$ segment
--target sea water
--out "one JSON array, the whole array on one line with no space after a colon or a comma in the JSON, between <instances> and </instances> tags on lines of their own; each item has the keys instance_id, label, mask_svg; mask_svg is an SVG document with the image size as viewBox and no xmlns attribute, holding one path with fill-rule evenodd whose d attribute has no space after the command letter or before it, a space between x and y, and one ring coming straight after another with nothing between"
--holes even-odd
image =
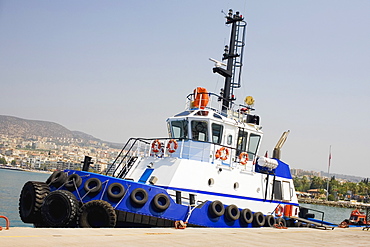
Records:
<instances>
[{"instance_id":1,"label":"sea water","mask_svg":"<svg viewBox=\"0 0 370 247\"><path fill-rule=\"evenodd\" d=\"M31 172L8 170L4 169L0 169L0 215L8 217L10 221L11 227L33 227L33 224L26 224L21 221L19 214L19 197L24 184L28 181L38 181L45 182L50 175L50 174ZM312 209L318 210L324 212L324 220L333 223L338 224L345 219L349 219L350 213L353 209L347 208L328 207L328 206L308 204L300 204L303 206ZM314 213L316 219L321 219L321 214L313 211L309 213ZM0 226L5 226L5 220L0 219Z\"/></svg>"},{"instance_id":2,"label":"sea water","mask_svg":"<svg viewBox=\"0 0 370 247\"><path fill-rule=\"evenodd\" d=\"M343 220L348 219L349 219L351 211L355 209L351 208L348 208L332 207L321 205L309 204L305 204L301 203L300 205L307 208L317 210L323 212L324 212L324 221L330 222L336 224L340 224ZM315 218L321 220L322 214L311 210L308 212L311 213L315 214Z\"/></svg>"},{"instance_id":3,"label":"sea water","mask_svg":"<svg viewBox=\"0 0 370 247\"><path fill-rule=\"evenodd\" d=\"M42 173L19 171L3 169L0 169L0 215L8 217L11 227L33 227L33 224L26 224L21 221L19 214L19 197L24 184L28 181L38 181L45 182L50 175L46 173ZM0 218L0 226L5 227L5 220Z\"/></svg>"}]
</instances>

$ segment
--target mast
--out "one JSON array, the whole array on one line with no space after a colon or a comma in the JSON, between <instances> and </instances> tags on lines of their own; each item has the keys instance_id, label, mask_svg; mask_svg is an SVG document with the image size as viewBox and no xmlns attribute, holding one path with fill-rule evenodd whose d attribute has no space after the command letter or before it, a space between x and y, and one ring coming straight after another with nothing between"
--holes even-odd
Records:
<instances>
[{"instance_id":1,"label":"mast","mask_svg":"<svg viewBox=\"0 0 370 247\"><path fill-rule=\"evenodd\" d=\"M232 9L230 9L226 18L226 24L231 24L231 28L230 41L229 45L225 46L224 52L222 60L227 60L227 65L226 69L217 66L213 68L213 72L219 74L225 78L225 82L224 87L221 92L222 99L222 111L226 113L228 108L230 108L232 103L235 99L233 92L234 88L241 88L241 74L242 62L244 43L246 22L242 20L245 19L237 12L233 13Z\"/></svg>"}]
</instances>

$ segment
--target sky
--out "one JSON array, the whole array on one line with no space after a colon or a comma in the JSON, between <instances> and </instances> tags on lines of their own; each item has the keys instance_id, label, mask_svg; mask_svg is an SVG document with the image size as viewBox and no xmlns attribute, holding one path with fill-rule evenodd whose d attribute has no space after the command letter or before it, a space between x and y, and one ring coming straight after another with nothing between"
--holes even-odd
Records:
<instances>
[{"instance_id":1,"label":"sky","mask_svg":"<svg viewBox=\"0 0 370 247\"><path fill-rule=\"evenodd\" d=\"M49 121L61 124L71 130L83 131L105 141L124 143L129 137L167 137L166 119L184 110L186 96L199 85L217 94L223 86L223 78L211 72L214 64L207 59L211 57L221 61L224 45L228 43L230 28L225 24L224 13L230 8L241 13L248 24L244 57L242 88L235 92L240 104L247 95L254 96L256 112L261 118L264 134L260 155L267 151L271 154L276 143L283 132L290 129L289 137L282 149L282 160L290 164L291 168L327 172L330 146L332 155L330 172L342 174L370 177L370 160L367 155L370 147L370 116L368 107L370 100L370 1L366 0L280 0L204 0L172 1L168 0L98 1L0 0L0 115L8 115L28 119Z\"/></svg>"}]
</instances>

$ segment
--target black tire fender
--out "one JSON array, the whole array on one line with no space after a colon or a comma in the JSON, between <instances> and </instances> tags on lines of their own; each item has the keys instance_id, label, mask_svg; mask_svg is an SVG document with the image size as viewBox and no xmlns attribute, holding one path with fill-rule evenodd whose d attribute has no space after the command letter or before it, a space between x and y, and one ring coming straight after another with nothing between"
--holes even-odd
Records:
<instances>
[{"instance_id":1,"label":"black tire fender","mask_svg":"<svg viewBox=\"0 0 370 247\"><path fill-rule=\"evenodd\" d=\"M105 227L110 228L115 227L117 220L117 216L115 211L111 204L105 201L101 200L94 200L88 202L82 206L79 212L78 219L78 226L85 228L98 228Z\"/></svg>"},{"instance_id":2,"label":"black tire fender","mask_svg":"<svg viewBox=\"0 0 370 247\"><path fill-rule=\"evenodd\" d=\"M276 224L276 220L274 216L272 215L267 215L265 218L265 226L268 227L272 227Z\"/></svg>"},{"instance_id":3,"label":"black tire fender","mask_svg":"<svg viewBox=\"0 0 370 247\"><path fill-rule=\"evenodd\" d=\"M77 189L76 188L77 187L78 188L82 183L82 178L77 174L72 174L68 176L66 181L65 186L69 191L73 191ZM76 187L75 188L75 183L76 185Z\"/></svg>"},{"instance_id":4,"label":"black tire fender","mask_svg":"<svg viewBox=\"0 0 370 247\"><path fill-rule=\"evenodd\" d=\"M101 191L102 185L101 181L97 178L89 178L84 184L84 189L86 192L93 193L97 193Z\"/></svg>"},{"instance_id":5,"label":"black tire fender","mask_svg":"<svg viewBox=\"0 0 370 247\"><path fill-rule=\"evenodd\" d=\"M227 205L225 212L226 217L230 220L233 221L237 220L238 218L239 220L240 214L239 208L236 205L232 204L228 206Z\"/></svg>"},{"instance_id":6,"label":"black tire fender","mask_svg":"<svg viewBox=\"0 0 370 247\"><path fill-rule=\"evenodd\" d=\"M113 183L109 185L107 190L107 194L109 198L110 199L114 201L118 201L119 200L124 196L125 190L124 186L122 184L118 183Z\"/></svg>"},{"instance_id":7,"label":"black tire fender","mask_svg":"<svg viewBox=\"0 0 370 247\"><path fill-rule=\"evenodd\" d=\"M281 225L279 226L287 227L287 221L283 218L277 218L276 220L276 224Z\"/></svg>"},{"instance_id":8,"label":"black tire fender","mask_svg":"<svg viewBox=\"0 0 370 247\"><path fill-rule=\"evenodd\" d=\"M130 195L130 200L131 198L132 203L138 206L142 206L147 202L148 198L148 194L146 190L142 188L135 188Z\"/></svg>"},{"instance_id":9,"label":"black tire fender","mask_svg":"<svg viewBox=\"0 0 370 247\"><path fill-rule=\"evenodd\" d=\"M255 212L253 215L253 226L257 227L261 227L264 226L265 222L265 216L260 212Z\"/></svg>"},{"instance_id":10,"label":"black tire fender","mask_svg":"<svg viewBox=\"0 0 370 247\"><path fill-rule=\"evenodd\" d=\"M49 185L56 187L54 188L58 188L60 187L66 182L67 178L67 174L65 172L61 171L54 171L51 176L47 179L46 183Z\"/></svg>"},{"instance_id":11,"label":"black tire fender","mask_svg":"<svg viewBox=\"0 0 370 247\"><path fill-rule=\"evenodd\" d=\"M250 224L248 223L252 223L253 219L253 214L251 210L247 208L245 210L244 208L241 212L241 216L240 219L245 223Z\"/></svg>"},{"instance_id":12,"label":"black tire fender","mask_svg":"<svg viewBox=\"0 0 370 247\"><path fill-rule=\"evenodd\" d=\"M298 221L294 223L294 227L303 227L303 226L302 222Z\"/></svg>"},{"instance_id":13,"label":"black tire fender","mask_svg":"<svg viewBox=\"0 0 370 247\"><path fill-rule=\"evenodd\" d=\"M41 212L43 220L48 226L59 227L74 226L76 222L76 218L78 211L79 207L79 203L75 197L70 191L64 190L59 190L49 193L45 199L43 204L41 208Z\"/></svg>"},{"instance_id":14,"label":"black tire fender","mask_svg":"<svg viewBox=\"0 0 370 247\"><path fill-rule=\"evenodd\" d=\"M43 203L46 196L50 193L50 189L47 184L42 182L30 181L26 182L21 191L19 202L19 213L21 220L25 223L41 223L41 207Z\"/></svg>"},{"instance_id":15,"label":"black tire fender","mask_svg":"<svg viewBox=\"0 0 370 247\"><path fill-rule=\"evenodd\" d=\"M219 217L223 215L225 211L224 205L220 201L216 200L212 202L211 202L208 208L209 212L210 213L212 217Z\"/></svg>"},{"instance_id":16,"label":"black tire fender","mask_svg":"<svg viewBox=\"0 0 370 247\"><path fill-rule=\"evenodd\" d=\"M153 204L155 210L160 212L164 211L170 206L170 202L169 198L166 194L162 193L158 193L160 194L155 195L152 200L152 204Z\"/></svg>"}]
</instances>

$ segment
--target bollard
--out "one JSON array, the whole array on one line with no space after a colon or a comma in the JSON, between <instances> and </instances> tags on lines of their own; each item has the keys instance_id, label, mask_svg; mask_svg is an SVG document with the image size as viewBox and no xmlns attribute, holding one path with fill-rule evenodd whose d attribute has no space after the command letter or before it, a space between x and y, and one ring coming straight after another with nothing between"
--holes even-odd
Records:
<instances>
[{"instance_id":1,"label":"bollard","mask_svg":"<svg viewBox=\"0 0 370 247\"><path fill-rule=\"evenodd\" d=\"M0 214L0 218L4 218L6 221L6 226L5 230L9 230L10 223L8 218L5 216L1 216ZM1 232L2 228L0 225L0 230Z\"/></svg>"}]
</instances>

